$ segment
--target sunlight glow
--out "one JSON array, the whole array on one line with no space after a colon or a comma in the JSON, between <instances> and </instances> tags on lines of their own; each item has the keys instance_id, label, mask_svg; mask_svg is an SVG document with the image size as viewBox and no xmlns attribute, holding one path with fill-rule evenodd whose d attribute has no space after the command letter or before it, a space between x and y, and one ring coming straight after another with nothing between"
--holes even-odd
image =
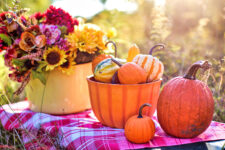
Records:
<instances>
[{"instance_id":1,"label":"sunlight glow","mask_svg":"<svg viewBox=\"0 0 225 150\"><path fill-rule=\"evenodd\" d=\"M138 6L136 2L132 1L122 0L107 0L106 4L104 5L99 1L101 0L53 0L53 4L51 4L57 7L57 8L61 8L66 10L71 14L74 16L79 16L89 18L87 17L91 17L105 9L110 10L116 9L119 11L124 11L129 13L134 11L137 10Z\"/></svg>"},{"instance_id":2,"label":"sunlight glow","mask_svg":"<svg viewBox=\"0 0 225 150\"><path fill-rule=\"evenodd\" d=\"M165 0L154 0L155 4L155 6L164 6L166 2Z\"/></svg>"}]
</instances>

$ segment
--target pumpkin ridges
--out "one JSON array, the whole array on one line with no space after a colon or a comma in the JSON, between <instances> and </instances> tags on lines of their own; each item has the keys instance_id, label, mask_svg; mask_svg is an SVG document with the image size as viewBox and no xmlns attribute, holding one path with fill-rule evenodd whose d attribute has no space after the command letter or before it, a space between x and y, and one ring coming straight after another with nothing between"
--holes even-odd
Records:
<instances>
[{"instance_id":1,"label":"pumpkin ridges","mask_svg":"<svg viewBox=\"0 0 225 150\"><path fill-rule=\"evenodd\" d=\"M182 106L186 104L184 104L183 105L183 101L180 100L180 101L177 100L180 99L183 95L185 93L180 93L179 95L180 97L178 98L178 95L175 100L176 105L178 102L179 108L180 111L181 109L182 114L178 114L177 123L177 127L173 129L175 129L175 133L173 130L173 133L177 134L177 136L181 135L180 134L179 129L185 128L185 126L183 126L182 118L183 116L184 110L182 110ZM184 90L186 82L185 81L183 82L179 82L179 87L175 87L177 88L180 88ZM189 116L190 112L190 110L188 113ZM174 89L174 93L175 95L175 91ZM187 127L188 129L188 124ZM184 102L186 103L186 101ZM177 130L177 133L176 132Z\"/></svg>"},{"instance_id":2,"label":"pumpkin ridges","mask_svg":"<svg viewBox=\"0 0 225 150\"><path fill-rule=\"evenodd\" d=\"M168 129L174 130L172 129L176 129L175 130L178 128L178 124L177 122L179 121L175 120L172 122L171 119L171 112L172 112L175 110L170 107L174 105L178 107L177 109L180 109L180 104L176 104L176 100L179 96L180 98L182 93L179 93L179 95L177 94L175 98L170 97L170 103L166 106L168 106L167 110L168 108L168 112L166 114L168 113L167 118L167 123L165 124L169 125L165 127L167 131L170 131ZM177 83L172 87L170 91L170 92L172 96L175 92L178 86L180 86L180 82ZM176 126L175 124L176 122ZM171 132L169 132L167 132L169 133Z\"/></svg>"},{"instance_id":3,"label":"pumpkin ridges","mask_svg":"<svg viewBox=\"0 0 225 150\"><path fill-rule=\"evenodd\" d=\"M153 120L148 120L152 123L150 123L150 128L154 130L151 132L155 133L155 125ZM150 140L153 139L154 135L155 134L151 134L150 139Z\"/></svg>"},{"instance_id":4,"label":"pumpkin ridges","mask_svg":"<svg viewBox=\"0 0 225 150\"><path fill-rule=\"evenodd\" d=\"M143 137L146 138L144 139L146 141L146 139L148 139L148 137L150 138L151 137L151 133L150 132L148 132L150 130L150 127L149 124L143 124L144 126L143 128L145 129L145 132L144 131L142 131L145 134L142 136L143 139ZM148 119L146 118L146 121L148 121ZM144 118L145 119L145 118ZM146 131L147 131L147 132ZM141 139L141 138L140 139Z\"/></svg>"},{"instance_id":5,"label":"pumpkin ridges","mask_svg":"<svg viewBox=\"0 0 225 150\"><path fill-rule=\"evenodd\" d=\"M138 62L140 57L138 55L134 57L133 61L137 64ZM138 54L141 55L143 54Z\"/></svg>"},{"instance_id":6,"label":"pumpkin ridges","mask_svg":"<svg viewBox=\"0 0 225 150\"><path fill-rule=\"evenodd\" d=\"M122 90L123 92L122 93L123 94L123 101L122 101L123 102L123 106L122 106L123 108L122 108L123 112L122 112L122 116L123 116L123 125L125 125L125 122L127 118L124 117L126 116L126 102L127 102L127 87L125 86L122 87ZM124 127L124 126L123 127Z\"/></svg>"},{"instance_id":7,"label":"pumpkin ridges","mask_svg":"<svg viewBox=\"0 0 225 150\"><path fill-rule=\"evenodd\" d=\"M161 69L162 67L160 63L158 64L158 68L157 72L156 72L154 77L152 77L152 81L156 80L158 76L162 70Z\"/></svg>"},{"instance_id":8,"label":"pumpkin ridges","mask_svg":"<svg viewBox=\"0 0 225 150\"><path fill-rule=\"evenodd\" d=\"M97 110L99 111L96 111L100 113L96 113L100 115L99 116L101 120L101 121L104 125L105 121L102 116L102 113L100 107L100 103L99 98L100 98L99 94L99 90L98 92L99 88L97 83L93 84L96 86L95 90L96 88L96 93L97 103L98 109Z\"/></svg>"},{"instance_id":9,"label":"pumpkin ridges","mask_svg":"<svg viewBox=\"0 0 225 150\"><path fill-rule=\"evenodd\" d=\"M159 63L159 68L155 76L154 78L153 76L153 80L156 80L161 72L162 72L162 65L163 64Z\"/></svg>"},{"instance_id":10,"label":"pumpkin ridges","mask_svg":"<svg viewBox=\"0 0 225 150\"><path fill-rule=\"evenodd\" d=\"M141 66L143 69L146 63L148 58L146 57L145 57L141 65Z\"/></svg>"},{"instance_id":11,"label":"pumpkin ridges","mask_svg":"<svg viewBox=\"0 0 225 150\"><path fill-rule=\"evenodd\" d=\"M156 77L158 76L156 76L158 71L159 71L159 67L161 63L156 57L155 59L154 68L152 73L150 77L149 79L148 77L148 81L155 81L153 80L160 79Z\"/></svg>"},{"instance_id":12,"label":"pumpkin ridges","mask_svg":"<svg viewBox=\"0 0 225 150\"><path fill-rule=\"evenodd\" d=\"M203 119L204 123L205 122L207 118L207 117L205 117L210 115L212 117L210 118L208 117L208 120L211 120L213 119L213 114L214 110L212 110L210 112L211 107L209 106L214 106L214 101L206 101L207 103L206 102L206 107L208 111L203 113L203 117L200 118ZM205 94L207 98L203 97L202 99L209 99L213 97L213 96L209 88L203 83L202 84L200 83L202 87L200 90L200 88L198 89L205 93L204 96ZM208 123L207 127L203 130L205 131L207 129L210 124L210 122L208 121L207 121ZM205 90L202 89L207 89ZM214 109L214 107L212 108ZM210 113L212 114L209 114Z\"/></svg>"},{"instance_id":13,"label":"pumpkin ridges","mask_svg":"<svg viewBox=\"0 0 225 150\"><path fill-rule=\"evenodd\" d=\"M149 77L153 71L154 66L155 62L155 61L154 57L151 65L150 70L148 74L147 79L149 79Z\"/></svg>"},{"instance_id":14,"label":"pumpkin ridges","mask_svg":"<svg viewBox=\"0 0 225 150\"><path fill-rule=\"evenodd\" d=\"M113 126L115 126L115 123L114 122L112 112L113 114L112 109L112 94L111 87L108 83L107 87L108 85L107 91L108 95L107 93L108 97L107 99L108 101L109 106L109 110L108 113L109 111L110 124Z\"/></svg>"},{"instance_id":15,"label":"pumpkin ridges","mask_svg":"<svg viewBox=\"0 0 225 150\"><path fill-rule=\"evenodd\" d=\"M161 97L164 97L165 92L162 91L160 94L157 106L157 110L158 110L157 112L158 120L161 126L164 130L164 132L165 130L168 134L168 128L171 128L172 128L169 123L170 119L170 106L168 102L167 104L169 105L165 105L166 101L165 100L161 100ZM169 94L170 93L171 93L176 86L178 86L179 82L176 81L182 77L178 77L171 79L169 82L168 81L164 87L166 91L167 89ZM168 101L172 101L171 97L168 97ZM175 84L174 86L170 87L171 84ZM165 109L161 106L166 106ZM164 116L164 118L161 118L161 116ZM167 129L167 126L163 126L166 125L168 125L168 127Z\"/></svg>"}]
</instances>

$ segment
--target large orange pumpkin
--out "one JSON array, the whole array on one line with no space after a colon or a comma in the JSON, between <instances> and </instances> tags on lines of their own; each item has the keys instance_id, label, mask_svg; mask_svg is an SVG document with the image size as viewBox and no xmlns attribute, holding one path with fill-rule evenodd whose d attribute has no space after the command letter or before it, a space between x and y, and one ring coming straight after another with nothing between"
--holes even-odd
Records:
<instances>
[{"instance_id":1,"label":"large orange pumpkin","mask_svg":"<svg viewBox=\"0 0 225 150\"><path fill-rule=\"evenodd\" d=\"M148 77L147 82L156 81L154 80L159 80L162 76L164 71L164 67L162 62L157 58L152 56L153 51L159 48L158 50L159 50L165 47L163 44L158 44L154 46L150 49L149 55L143 54L139 54L135 56L132 62L133 62L139 65L148 73Z\"/></svg>"},{"instance_id":2,"label":"large orange pumpkin","mask_svg":"<svg viewBox=\"0 0 225 150\"><path fill-rule=\"evenodd\" d=\"M163 130L168 134L176 137L183 138L192 138L197 136L206 130L210 124L213 116L214 108L214 102L212 94L210 90L206 84L196 79L196 73L199 68L203 68L204 70L209 69L211 65L206 61L201 61L194 63L183 77L177 77L170 80L164 87L159 97L157 108L157 112L158 120Z\"/></svg>"},{"instance_id":3,"label":"large orange pumpkin","mask_svg":"<svg viewBox=\"0 0 225 150\"><path fill-rule=\"evenodd\" d=\"M148 142L154 137L155 131L155 125L152 119L148 116L142 115L142 111L145 106L151 106L150 104L146 103L142 105L139 110L139 115L131 116L133 117L129 118L125 125L125 135L128 140L134 143L144 143Z\"/></svg>"}]
</instances>

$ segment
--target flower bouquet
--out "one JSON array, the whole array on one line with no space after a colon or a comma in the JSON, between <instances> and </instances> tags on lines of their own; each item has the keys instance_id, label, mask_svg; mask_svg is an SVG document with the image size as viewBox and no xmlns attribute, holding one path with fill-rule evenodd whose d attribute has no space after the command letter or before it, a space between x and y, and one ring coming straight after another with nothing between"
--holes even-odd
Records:
<instances>
[{"instance_id":1,"label":"flower bouquet","mask_svg":"<svg viewBox=\"0 0 225 150\"><path fill-rule=\"evenodd\" d=\"M17 2L15 6L7 12L0 13L0 50L4 52L5 65L10 69L9 77L13 80L21 83L21 85L15 94L20 94L25 88L27 93L28 99L31 103L31 109L35 111L40 111L55 114L60 114L78 112L86 109L90 107L89 100L88 89L86 81L86 76L91 74L91 62L94 57L107 49L105 45L107 41L107 36L97 25L91 24L80 23L77 18L73 18L70 14L61 9L50 6L46 12L42 13L39 12L32 15L28 16L25 9L18 10Z\"/></svg>"}]
</instances>

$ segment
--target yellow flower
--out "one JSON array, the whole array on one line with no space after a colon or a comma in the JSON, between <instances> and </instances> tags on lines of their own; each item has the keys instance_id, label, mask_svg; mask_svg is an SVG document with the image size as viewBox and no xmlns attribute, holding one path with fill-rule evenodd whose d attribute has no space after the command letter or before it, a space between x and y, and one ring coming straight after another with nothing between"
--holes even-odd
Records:
<instances>
[{"instance_id":1,"label":"yellow flower","mask_svg":"<svg viewBox=\"0 0 225 150\"><path fill-rule=\"evenodd\" d=\"M90 54L92 54L99 50L103 50L106 49L105 44L105 40L106 36L104 32L100 30L101 29L97 26L92 24L86 24L82 25L75 27L74 32L69 34L70 35L66 36L69 43L71 47L70 51L78 50L82 52L86 52Z\"/></svg>"},{"instance_id":2,"label":"yellow flower","mask_svg":"<svg viewBox=\"0 0 225 150\"><path fill-rule=\"evenodd\" d=\"M109 39L117 36L117 32L116 28L113 27L109 29L107 33L107 36Z\"/></svg>"},{"instance_id":3,"label":"yellow flower","mask_svg":"<svg viewBox=\"0 0 225 150\"><path fill-rule=\"evenodd\" d=\"M66 58L65 60L66 56L65 51L58 48L58 46L53 46L55 47L49 48L47 49L44 54L44 59L47 63L46 71L51 70L52 70L56 67L62 65L65 61L66 63Z\"/></svg>"},{"instance_id":4,"label":"yellow flower","mask_svg":"<svg viewBox=\"0 0 225 150\"><path fill-rule=\"evenodd\" d=\"M73 69L75 64L76 64L74 61L74 59L70 57L71 58L66 58L66 62L63 63L63 64L59 66L59 70L60 70L64 73L69 75L70 74L74 71Z\"/></svg>"}]
</instances>

